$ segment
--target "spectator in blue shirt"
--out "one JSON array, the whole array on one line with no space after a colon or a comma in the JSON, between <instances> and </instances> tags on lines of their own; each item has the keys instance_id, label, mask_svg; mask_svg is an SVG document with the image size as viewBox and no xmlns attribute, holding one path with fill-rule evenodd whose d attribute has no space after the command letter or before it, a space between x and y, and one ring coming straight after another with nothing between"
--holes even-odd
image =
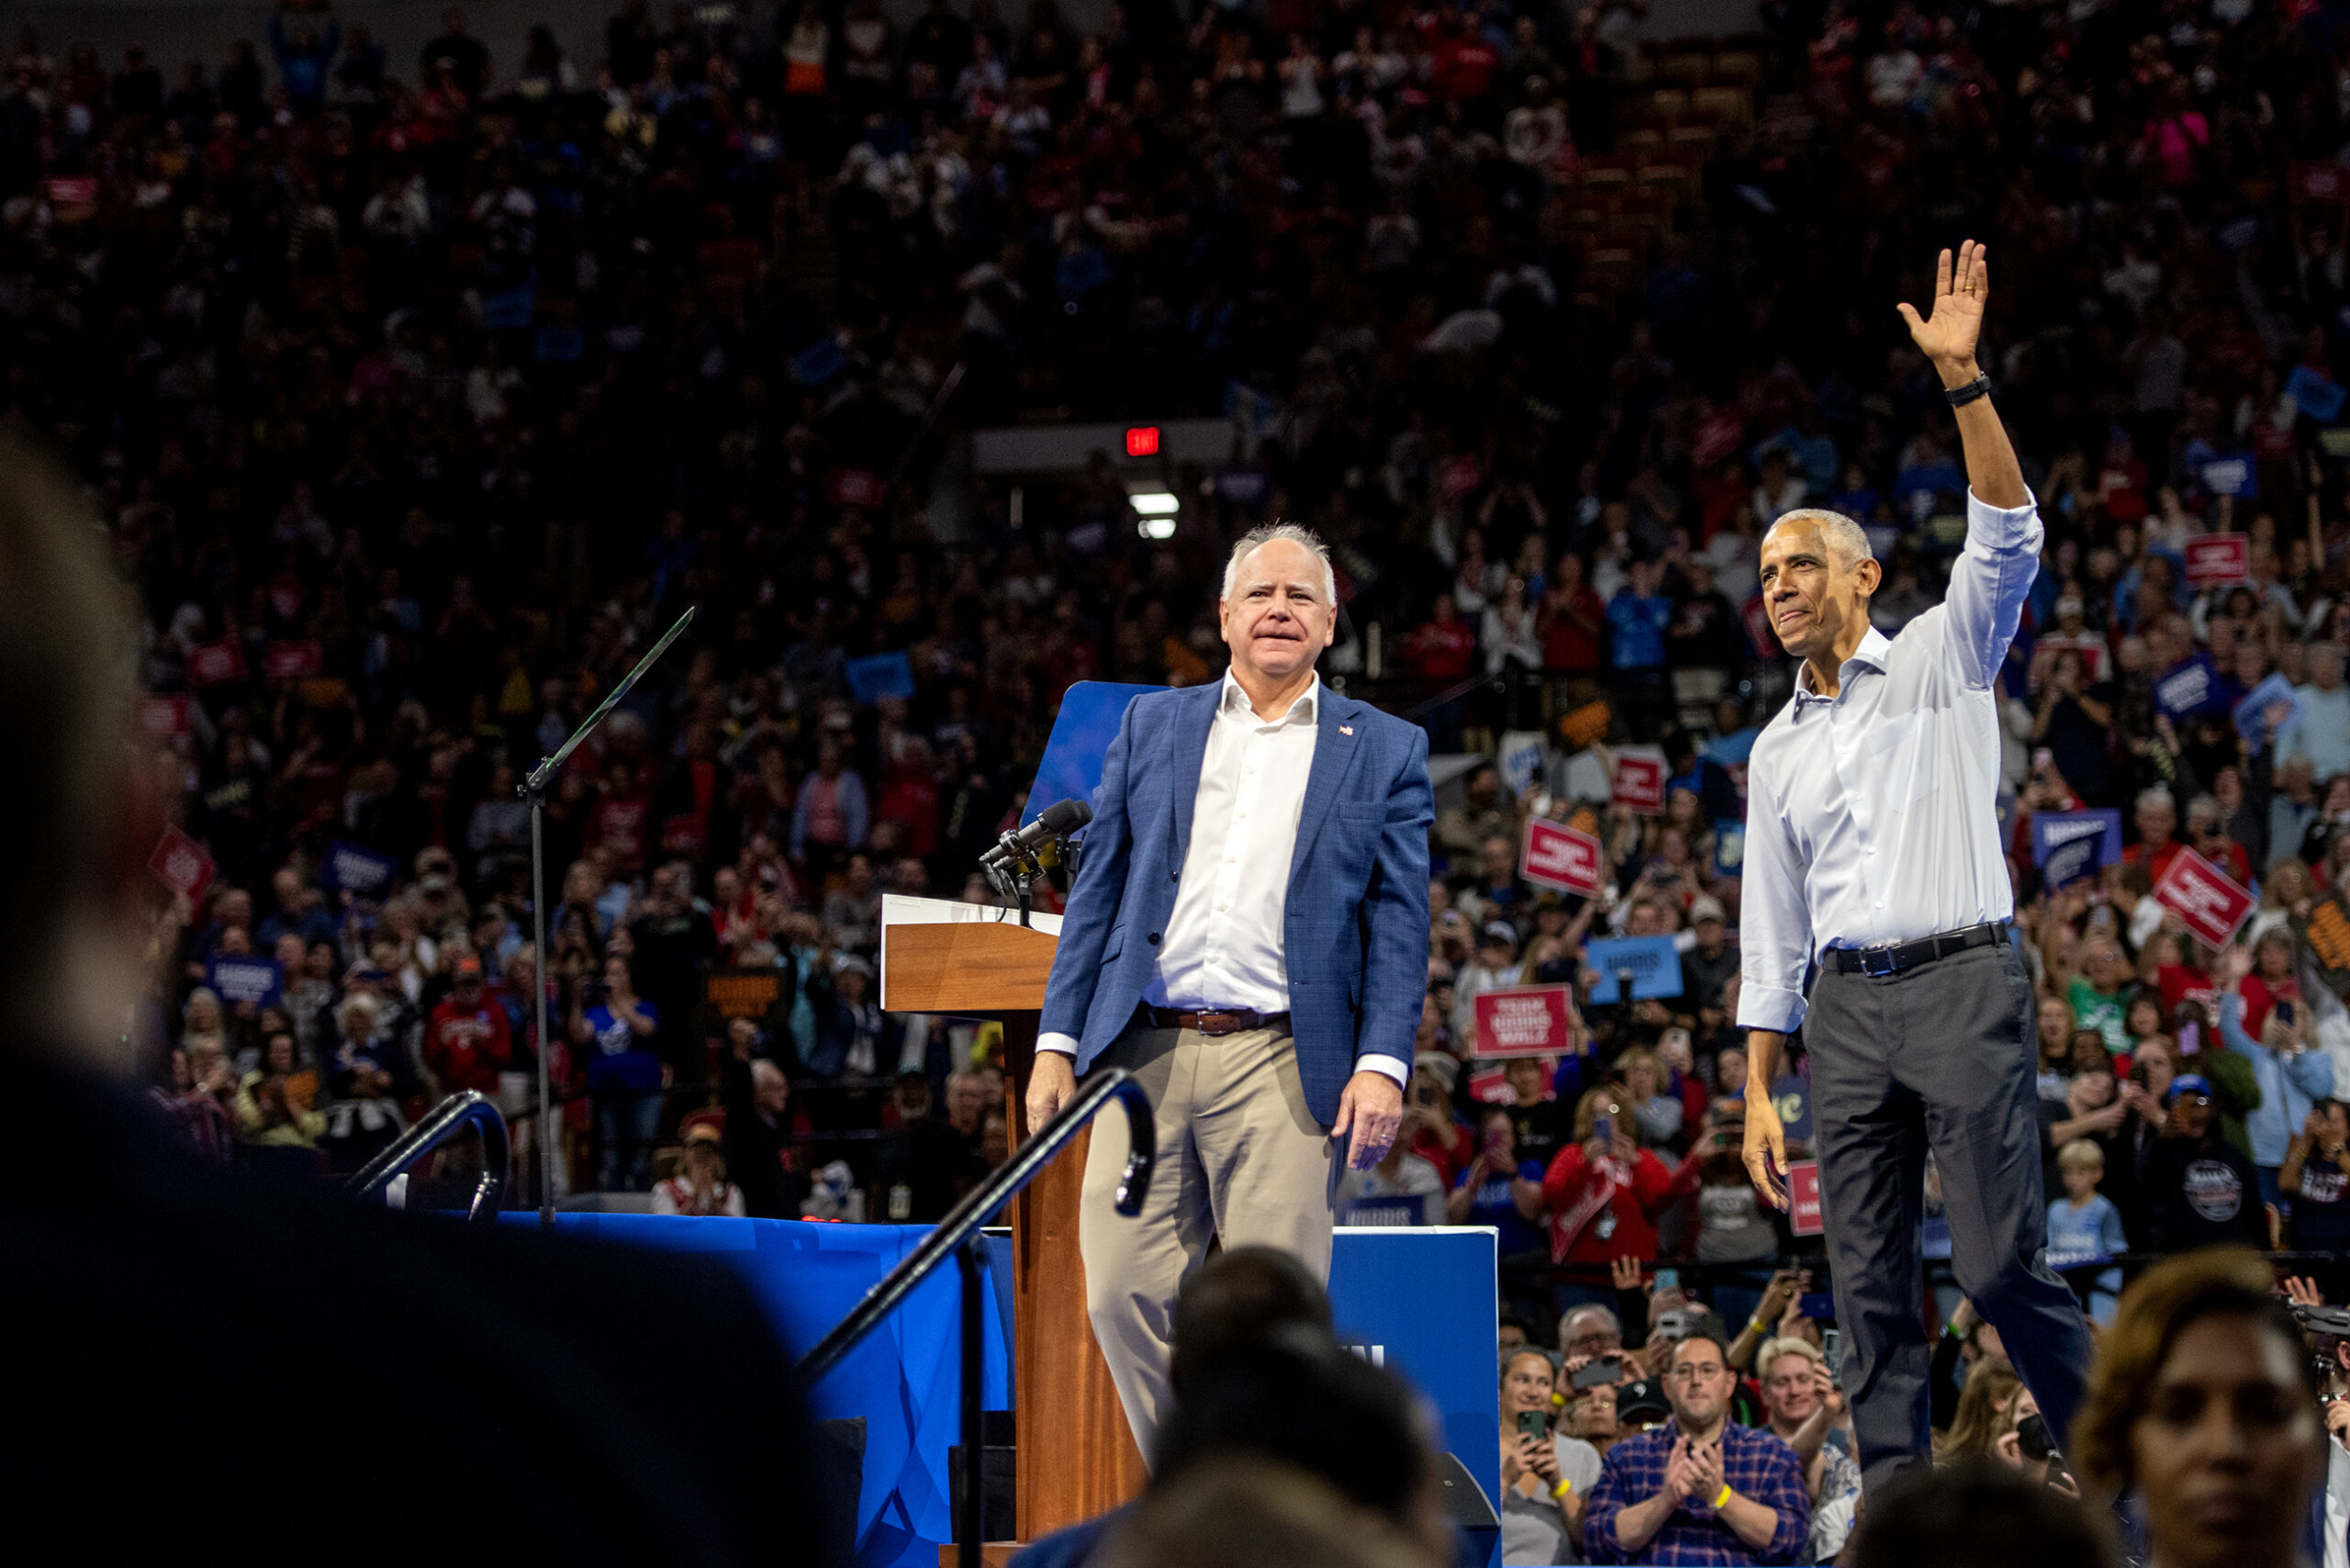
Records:
<instances>
[{"instance_id":1,"label":"spectator in blue shirt","mask_svg":"<svg viewBox=\"0 0 2350 1568\"><path fill-rule=\"evenodd\" d=\"M655 1046L659 1014L655 1004L636 995L627 958L615 955L606 958L602 988L584 988L575 1002L571 1030L575 1043L586 1048L587 1081L596 1107L600 1151L599 1184L601 1191L646 1191L650 1185L652 1157L670 1074Z\"/></svg>"},{"instance_id":2,"label":"spectator in blue shirt","mask_svg":"<svg viewBox=\"0 0 2350 1568\"><path fill-rule=\"evenodd\" d=\"M1745 1427L1728 1418L1738 1379L1718 1339L1700 1333L1675 1346L1663 1379L1673 1419L1608 1450L1584 1514L1583 1537L1590 1555L1626 1563L1732 1565L1792 1562L1807 1540L1811 1510L1803 1469L1792 1448L1769 1430Z\"/></svg>"},{"instance_id":3,"label":"spectator in blue shirt","mask_svg":"<svg viewBox=\"0 0 2350 1568\"><path fill-rule=\"evenodd\" d=\"M1665 663L1665 632L1674 612L1671 599L1657 592L1658 568L1652 561L1637 559L1631 564L1628 583L1616 593L1606 609L1610 630L1609 655L1611 667L1621 674L1652 674L1662 670Z\"/></svg>"},{"instance_id":4,"label":"spectator in blue shirt","mask_svg":"<svg viewBox=\"0 0 2350 1568\"><path fill-rule=\"evenodd\" d=\"M2260 1092L2259 1103L2245 1114L2245 1128L2265 1203L2283 1205L2279 1177L2292 1137L2303 1126L2315 1102L2334 1093L2333 1064L2327 1053L2308 1048L2311 1033L2307 1010L2291 998L2281 998L2270 1007L2257 1041L2244 1031L2244 1003L2240 989L2253 964L2250 950L2239 945L2221 958L2219 976L2224 990L2220 1007L2220 1031L2228 1047L2251 1060Z\"/></svg>"},{"instance_id":5,"label":"spectator in blue shirt","mask_svg":"<svg viewBox=\"0 0 2350 1568\"><path fill-rule=\"evenodd\" d=\"M2061 1269L2083 1260L2117 1255L2129 1249L2118 1207L2097 1190L2106 1166L2103 1151L2092 1139L2077 1138L2063 1146L2056 1161L2065 1194L2049 1204L2045 1248L2051 1266ZM2111 1323L2123 1277L2120 1267L2099 1271L2089 1295L2090 1316L2100 1326Z\"/></svg>"}]
</instances>

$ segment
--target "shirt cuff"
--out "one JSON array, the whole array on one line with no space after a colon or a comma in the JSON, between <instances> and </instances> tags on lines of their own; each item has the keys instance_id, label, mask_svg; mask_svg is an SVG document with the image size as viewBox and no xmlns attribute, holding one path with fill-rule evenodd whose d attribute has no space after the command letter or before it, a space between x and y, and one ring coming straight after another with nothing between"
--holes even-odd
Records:
<instances>
[{"instance_id":1,"label":"shirt cuff","mask_svg":"<svg viewBox=\"0 0 2350 1568\"><path fill-rule=\"evenodd\" d=\"M1968 530L1970 537L1978 538L1995 551L2019 550L2032 543L2031 536L2037 522L2037 501L2027 487L2028 500L2023 506L2011 509L1997 508L1982 500L1970 487L1967 492Z\"/></svg>"},{"instance_id":2,"label":"shirt cuff","mask_svg":"<svg viewBox=\"0 0 2350 1568\"><path fill-rule=\"evenodd\" d=\"M1801 1025L1807 1007L1800 991L1746 984L1741 987L1737 1022L1740 1027L1762 1029L1782 1034L1792 1034Z\"/></svg>"},{"instance_id":3,"label":"shirt cuff","mask_svg":"<svg viewBox=\"0 0 2350 1568\"><path fill-rule=\"evenodd\" d=\"M1063 1055L1074 1058L1079 1053L1079 1040L1074 1036L1063 1033L1048 1032L1038 1035L1035 1048L1039 1051Z\"/></svg>"},{"instance_id":4,"label":"shirt cuff","mask_svg":"<svg viewBox=\"0 0 2350 1568\"><path fill-rule=\"evenodd\" d=\"M1355 1071L1376 1071L1393 1080L1400 1086L1407 1086L1410 1070L1408 1064L1399 1058L1384 1054L1371 1053L1360 1056L1355 1062Z\"/></svg>"}]
</instances>

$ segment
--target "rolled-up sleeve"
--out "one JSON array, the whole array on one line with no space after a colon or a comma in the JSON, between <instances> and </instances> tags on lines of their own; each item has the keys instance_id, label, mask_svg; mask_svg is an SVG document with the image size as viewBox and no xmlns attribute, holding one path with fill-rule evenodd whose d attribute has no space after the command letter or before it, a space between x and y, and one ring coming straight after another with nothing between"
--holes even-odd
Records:
<instances>
[{"instance_id":1,"label":"rolled-up sleeve","mask_svg":"<svg viewBox=\"0 0 2350 1568\"><path fill-rule=\"evenodd\" d=\"M1804 890L1804 870L1770 776L1771 768L1759 760L1750 772L1750 793L1741 879L1740 928L1741 983L1737 1022L1740 1026L1790 1034L1801 1025L1807 1009L1802 986L1813 946L1809 914Z\"/></svg>"},{"instance_id":2,"label":"rolled-up sleeve","mask_svg":"<svg viewBox=\"0 0 2350 1568\"><path fill-rule=\"evenodd\" d=\"M1968 529L1964 551L1953 567L1946 597L1945 637L1952 666L1971 689L1985 689L1998 677L2018 630L2022 607L2037 577L2044 532L2033 498L2019 508L2002 510L1985 503L1969 488L1967 498Z\"/></svg>"}]
</instances>

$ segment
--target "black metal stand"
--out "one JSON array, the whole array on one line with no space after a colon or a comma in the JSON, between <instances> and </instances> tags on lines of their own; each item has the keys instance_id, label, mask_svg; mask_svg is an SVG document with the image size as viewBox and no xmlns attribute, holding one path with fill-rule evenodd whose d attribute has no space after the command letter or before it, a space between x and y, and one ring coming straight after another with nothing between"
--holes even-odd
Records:
<instances>
[{"instance_id":1,"label":"black metal stand","mask_svg":"<svg viewBox=\"0 0 2350 1568\"><path fill-rule=\"evenodd\" d=\"M984 1498L983 1374L984 1340L982 1313L988 1265L985 1238L973 1234L957 1250L961 1286L960 1419L962 1452L961 1495L957 1501L957 1530L960 1568L980 1568Z\"/></svg>"},{"instance_id":2,"label":"black metal stand","mask_svg":"<svg viewBox=\"0 0 2350 1568\"><path fill-rule=\"evenodd\" d=\"M554 1177L560 1127L549 1083L550 1026L548 1002L547 888L543 850L543 814L545 796L571 753L596 729L690 623L696 610L690 606L568 739L529 775L517 792L530 804L535 952L536 1016L540 1218L543 1228L554 1226Z\"/></svg>"}]
</instances>

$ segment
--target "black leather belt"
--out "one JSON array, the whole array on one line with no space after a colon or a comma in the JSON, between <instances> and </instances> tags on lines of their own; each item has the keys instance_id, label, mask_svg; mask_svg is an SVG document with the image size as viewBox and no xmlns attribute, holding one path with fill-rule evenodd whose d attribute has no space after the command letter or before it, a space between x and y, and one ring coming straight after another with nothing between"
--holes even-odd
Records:
<instances>
[{"instance_id":1,"label":"black leather belt","mask_svg":"<svg viewBox=\"0 0 2350 1568\"><path fill-rule=\"evenodd\" d=\"M1228 1009L1191 1012L1157 1008L1145 1004L1138 1007L1136 1016L1146 1026L1161 1029L1192 1029L1207 1036L1217 1036L1269 1028L1284 1034L1290 1030L1290 1013L1260 1014L1248 1009Z\"/></svg>"},{"instance_id":2,"label":"black leather belt","mask_svg":"<svg viewBox=\"0 0 2350 1568\"><path fill-rule=\"evenodd\" d=\"M1830 947L1820 956L1823 967L1840 973L1859 973L1877 977L1898 973L1934 959L1977 947L1990 946L2008 940L2008 922L1995 922L1903 943L1864 947Z\"/></svg>"}]
</instances>

